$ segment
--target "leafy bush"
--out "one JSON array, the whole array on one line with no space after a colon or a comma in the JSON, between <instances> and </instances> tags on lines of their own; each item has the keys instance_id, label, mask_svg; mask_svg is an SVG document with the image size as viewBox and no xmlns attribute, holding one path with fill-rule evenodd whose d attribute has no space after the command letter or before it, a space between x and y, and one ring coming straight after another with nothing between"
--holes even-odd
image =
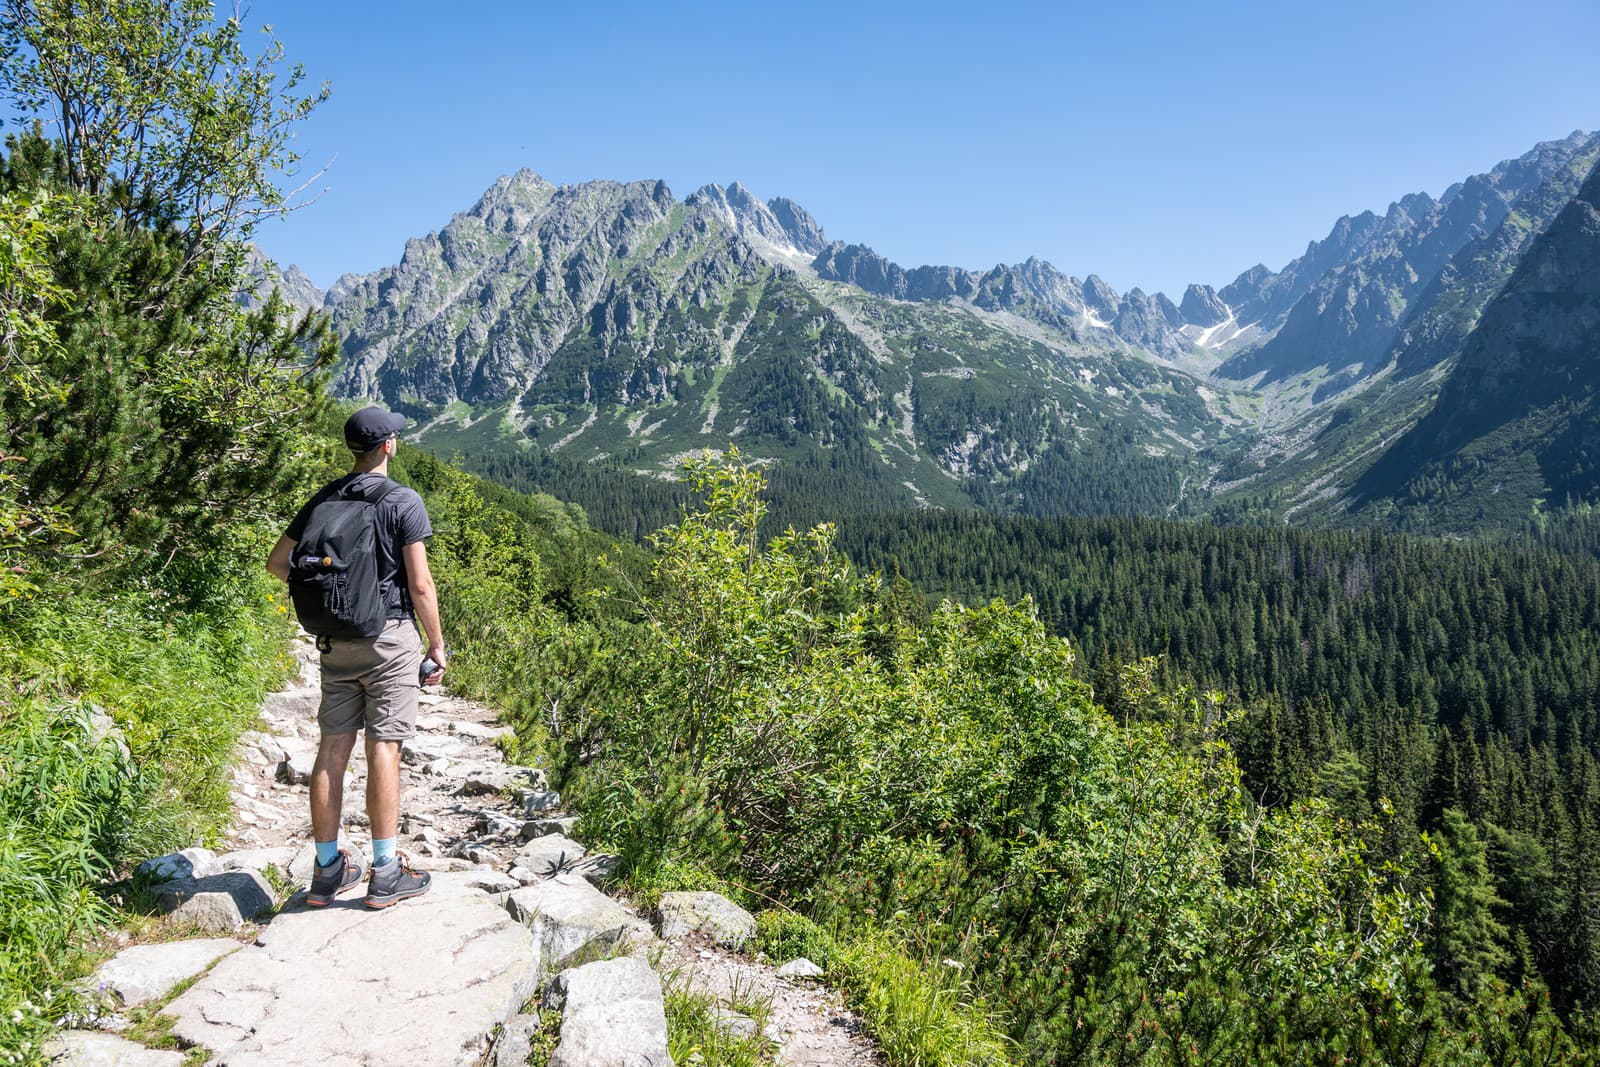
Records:
<instances>
[{"instance_id":1,"label":"leafy bush","mask_svg":"<svg viewBox=\"0 0 1600 1067\"><path fill-rule=\"evenodd\" d=\"M179 613L159 591L131 591L113 596L63 595L37 599L0 617L0 635L14 658L14 680L0 696L0 1048L37 1047L49 1024L74 1006L70 983L86 965L79 948L101 925L115 918L114 899L103 896L103 885L146 857L215 837L229 813L229 767L239 733L256 721L260 700L282 677L291 663L283 651L287 631L279 605L266 600L263 581L250 580L233 592L234 606L202 615Z\"/></svg>"},{"instance_id":2,"label":"leafy bush","mask_svg":"<svg viewBox=\"0 0 1600 1067\"><path fill-rule=\"evenodd\" d=\"M838 949L833 935L807 916L785 908L768 908L757 915L757 945L768 957L780 964L805 957L824 969L828 969Z\"/></svg>"}]
</instances>

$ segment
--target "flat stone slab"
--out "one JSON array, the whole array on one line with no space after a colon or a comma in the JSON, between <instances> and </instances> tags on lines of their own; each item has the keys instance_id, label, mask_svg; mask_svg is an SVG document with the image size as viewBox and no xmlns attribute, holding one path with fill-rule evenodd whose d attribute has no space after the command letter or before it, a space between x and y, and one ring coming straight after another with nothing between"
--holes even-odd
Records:
<instances>
[{"instance_id":1,"label":"flat stone slab","mask_svg":"<svg viewBox=\"0 0 1600 1067\"><path fill-rule=\"evenodd\" d=\"M541 974L549 974L559 970L585 950L602 951L616 947L630 936L648 935L638 920L617 903L581 878L564 875L515 890L504 897L506 911L529 928L538 947Z\"/></svg>"},{"instance_id":2,"label":"flat stone slab","mask_svg":"<svg viewBox=\"0 0 1600 1067\"><path fill-rule=\"evenodd\" d=\"M47 1062L54 1067L183 1067L185 1056L182 1052L151 1049L111 1034L101 1032L72 1030L60 1033L47 1042L43 1050Z\"/></svg>"},{"instance_id":3,"label":"flat stone slab","mask_svg":"<svg viewBox=\"0 0 1600 1067\"><path fill-rule=\"evenodd\" d=\"M160 944L136 945L123 950L97 970L93 980L96 988L116 995L124 1007L132 1007L163 996L179 983L203 971L219 958L241 947L238 941L226 938L184 940Z\"/></svg>"},{"instance_id":4,"label":"flat stone slab","mask_svg":"<svg viewBox=\"0 0 1600 1067\"><path fill-rule=\"evenodd\" d=\"M548 876L560 872L585 857L586 851L583 845L559 833L552 833L534 839L520 849L513 860L514 865L525 868L540 876Z\"/></svg>"},{"instance_id":5,"label":"flat stone slab","mask_svg":"<svg viewBox=\"0 0 1600 1067\"><path fill-rule=\"evenodd\" d=\"M625 957L592 963L557 974L544 995L544 1006L562 1011L559 1044L549 1060L549 1067L674 1067L667 1046L668 1036L661 983L657 975L643 959Z\"/></svg>"},{"instance_id":6,"label":"flat stone slab","mask_svg":"<svg viewBox=\"0 0 1600 1067\"><path fill-rule=\"evenodd\" d=\"M725 947L739 949L754 938L756 931L756 920L748 911L719 894L711 892L669 892L662 895L658 907L660 919L660 933L663 938L682 938L697 933L706 935Z\"/></svg>"},{"instance_id":7,"label":"flat stone slab","mask_svg":"<svg viewBox=\"0 0 1600 1067\"><path fill-rule=\"evenodd\" d=\"M165 1009L175 1020L174 1035L212 1050L212 1063L236 1067L276 1067L302 1063L344 1067L381 1063L447 1066L477 1062L492 1030L515 1015L534 988L535 942L528 929L508 916L503 906L460 874L438 873L428 894L380 911L364 909L359 896L322 908L282 912L264 929L256 944L227 957Z\"/></svg>"}]
</instances>

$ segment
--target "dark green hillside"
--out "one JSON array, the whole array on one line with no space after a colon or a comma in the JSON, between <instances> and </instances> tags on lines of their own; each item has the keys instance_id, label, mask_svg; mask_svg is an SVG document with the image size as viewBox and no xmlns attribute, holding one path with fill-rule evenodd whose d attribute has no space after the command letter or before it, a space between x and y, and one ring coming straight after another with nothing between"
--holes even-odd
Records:
<instances>
[{"instance_id":1,"label":"dark green hillside","mask_svg":"<svg viewBox=\"0 0 1600 1067\"><path fill-rule=\"evenodd\" d=\"M1056 632L1073 638L1096 672L1098 697L1116 707L1115 664L1160 654L1170 678L1221 689L1249 712L1232 735L1251 794L1274 805L1321 793L1357 815L1388 799L1401 842L1417 830L1436 830L1445 808L1463 809L1505 852L1494 866L1518 964L1544 976L1563 1003L1594 1004L1600 996L1600 929L1591 898L1600 865L1600 560L1466 545L1447 545L1382 534L1328 534L1282 529L1237 529L1144 520L1034 519L925 514L843 522L840 542L861 565L902 576L926 592L972 603L1031 595ZM1510 852L1536 847L1548 879L1537 892L1520 881ZM1586 934L1555 938L1564 923Z\"/></svg>"}]
</instances>

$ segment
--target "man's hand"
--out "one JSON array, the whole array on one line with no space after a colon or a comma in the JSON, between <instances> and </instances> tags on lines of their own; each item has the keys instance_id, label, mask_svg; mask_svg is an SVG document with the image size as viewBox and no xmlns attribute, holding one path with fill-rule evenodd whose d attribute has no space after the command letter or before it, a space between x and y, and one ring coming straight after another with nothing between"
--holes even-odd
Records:
<instances>
[{"instance_id":1,"label":"man's hand","mask_svg":"<svg viewBox=\"0 0 1600 1067\"><path fill-rule=\"evenodd\" d=\"M438 684L444 674L447 663L446 651L442 644L434 644L429 646L426 652L426 658L433 660L437 665L436 669L424 678L422 684L430 686Z\"/></svg>"}]
</instances>

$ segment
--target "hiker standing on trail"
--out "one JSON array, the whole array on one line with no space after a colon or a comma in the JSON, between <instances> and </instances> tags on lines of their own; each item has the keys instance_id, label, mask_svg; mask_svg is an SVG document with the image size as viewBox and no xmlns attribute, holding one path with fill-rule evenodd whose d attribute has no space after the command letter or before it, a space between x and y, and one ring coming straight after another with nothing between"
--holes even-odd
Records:
<instances>
[{"instance_id":1,"label":"hiker standing on trail","mask_svg":"<svg viewBox=\"0 0 1600 1067\"><path fill-rule=\"evenodd\" d=\"M372 871L364 904L378 909L427 892L431 878L408 868L397 855L401 744L415 734L419 684L437 684L447 664L436 591L428 565L424 541L433 531L419 494L387 477L405 417L370 406L349 417L344 429L346 444L355 455L353 471L324 487L298 512L269 555L267 569L288 582L300 623L316 636L321 658L320 744L310 781L311 814L318 861L306 904L321 907L363 879L362 862L338 846L345 772L358 732L364 728L368 773L366 801L372 839ZM426 633L430 673L423 679L424 650L417 623Z\"/></svg>"}]
</instances>

